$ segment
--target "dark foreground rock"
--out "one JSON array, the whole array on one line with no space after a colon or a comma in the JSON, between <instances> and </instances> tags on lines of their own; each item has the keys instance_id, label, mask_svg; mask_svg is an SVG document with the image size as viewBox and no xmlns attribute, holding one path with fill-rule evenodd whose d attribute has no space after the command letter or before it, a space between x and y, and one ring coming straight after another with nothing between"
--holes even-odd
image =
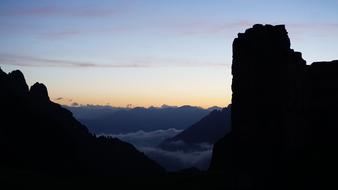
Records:
<instances>
[{"instance_id":1,"label":"dark foreground rock","mask_svg":"<svg viewBox=\"0 0 338 190\"><path fill-rule=\"evenodd\" d=\"M338 128L338 61L313 63L307 66L300 53L290 49L290 41L284 25L273 26L269 25L254 25L253 28L247 29L244 33L240 33L233 43L232 84L232 131L215 144L210 171L225 173L232 178L231 182L236 189L277 188L283 189L296 188L322 188L327 185L334 185L337 158L336 153L338 146L338 140L337 136Z\"/></svg>"},{"instance_id":2,"label":"dark foreground rock","mask_svg":"<svg viewBox=\"0 0 338 190\"><path fill-rule=\"evenodd\" d=\"M29 176L89 176L124 176L155 175L164 173L164 170L156 163L149 159L142 153L138 151L131 145L115 138L97 137L89 133L86 127L81 124L73 117L71 112L50 101L46 86L37 82L29 89L21 72L17 70L7 74L0 69L0 111L1 115L0 128L0 148L1 152L0 163L0 167L2 171L8 171L8 176L12 173L25 173Z\"/></svg>"}]
</instances>

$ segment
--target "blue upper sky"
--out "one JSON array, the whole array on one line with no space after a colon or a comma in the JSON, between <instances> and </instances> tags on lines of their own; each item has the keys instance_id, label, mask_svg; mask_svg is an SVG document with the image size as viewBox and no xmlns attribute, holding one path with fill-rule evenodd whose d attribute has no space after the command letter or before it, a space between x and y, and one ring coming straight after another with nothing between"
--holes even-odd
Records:
<instances>
[{"instance_id":1,"label":"blue upper sky","mask_svg":"<svg viewBox=\"0 0 338 190\"><path fill-rule=\"evenodd\" d=\"M321 60L338 59L338 0L289 0L279 1L247 0L178 0L164 1L156 0L85 1L71 1L67 0L49 1L45 0L29 1L1 0L0 5L0 60L1 68L8 72L14 69L19 69L23 71L29 84L39 81L47 84L52 99L60 103L69 104L76 102L83 104L108 104L119 106L130 104L137 106L145 106L166 104L175 105L192 104L206 107L213 105L225 106L231 101L231 44L236 35L256 23L285 24L290 36L293 50L301 51L308 63Z\"/></svg>"}]
</instances>

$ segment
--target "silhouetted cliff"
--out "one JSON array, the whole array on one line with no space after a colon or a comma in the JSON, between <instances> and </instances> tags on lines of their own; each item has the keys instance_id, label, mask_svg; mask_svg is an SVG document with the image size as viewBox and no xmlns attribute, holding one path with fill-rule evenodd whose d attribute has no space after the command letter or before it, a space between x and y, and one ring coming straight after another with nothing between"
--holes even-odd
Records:
<instances>
[{"instance_id":1,"label":"silhouetted cliff","mask_svg":"<svg viewBox=\"0 0 338 190\"><path fill-rule=\"evenodd\" d=\"M214 152L210 169L211 171L223 173L230 177L235 189L242 188L278 188L283 189L293 187L320 187L331 182L329 174L335 171L335 150L337 149L338 105L338 62L316 63L307 66L300 53L290 49L290 41L283 25L272 26L268 25L254 25L253 28L248 29L243 33L239 33L233 43L232 84L232 132L224 137L214 145Z\"/></svg>"},{"instance_id":2,"label":"silhouetted cliff","mask_svg":"<svg viewBox=\"0 0 338 190\"><path fill-rule=\"evenodd\" d=\"M230 107L228 108L224 108L221 110L215 110L211 112L206 116L202 118L202 119L172 138L168 139L170 141L183 141L187 143L208 143L213 144L230 131L230 112L231 114Z\"/></svg>"},{"instance_id":3,"label":"silhouetted cliff","mask_svg":"<svg viewBox=\"0 0 338 190\"><path fill-rule=\"evenodd\" d=\"M29 90L22 73L18 70L7 74L0 69L0 107L1 111L0 138L0 148L1 152L0 163L0 169L8 171L15 171L35 174L65 176L127 176L143 174L157 174L165 171L157 164L138 151L131 145L114 138L96 137L90 134L85 126L80 123L73 117L71 112L54 103L49 100L47 89L43 84L35 83Z\"/></svg>"}]
</instances>

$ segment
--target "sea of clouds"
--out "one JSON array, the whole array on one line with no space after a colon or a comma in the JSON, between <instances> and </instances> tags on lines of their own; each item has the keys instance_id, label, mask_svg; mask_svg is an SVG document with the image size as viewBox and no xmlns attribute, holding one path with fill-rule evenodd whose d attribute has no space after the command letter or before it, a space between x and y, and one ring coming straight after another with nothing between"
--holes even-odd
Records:
<instances>
[{"instance_id":1,"label":"sea of clouds","mask_svg":"<svg viewBox=\"0 0 338 190\"><path fill-rule=\"evenodd\" d=\"M123 141L133 144L137 149L147 155L147 156L161 165L169 171L176 171L188 168L195 167L201 170L206 170L209 166L211 158L212 152L212 145L205 144L193 145L202 147L193 151L189 151L177 150L173 151L161 149L158 145L164 141L165 139L170 138L183 131L171 128L166 130L144 131L140 130L140 131L123 134L101 134L101 135L114 137L118 138Z\"/></svg>"}]
</instances>

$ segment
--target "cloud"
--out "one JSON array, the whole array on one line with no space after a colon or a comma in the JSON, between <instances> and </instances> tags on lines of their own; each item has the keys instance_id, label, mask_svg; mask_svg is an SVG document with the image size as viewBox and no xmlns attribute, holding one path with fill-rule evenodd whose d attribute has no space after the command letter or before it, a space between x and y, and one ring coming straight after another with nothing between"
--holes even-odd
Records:
<instances>
[{"instance_id":1,"label":"cloud","mask_svg":"<svg viewBox=\"0 0 338 190\"><path fill-rule=\"evenodd\" d=\"M30 56L15 55L9 54L1 54L0 52L0 63L5 65L26 66L39 67L43 66L48 67L59 67L57 66L65 67L87 67L94 66L94 64L89 62L70 61L68 60L60 60L54 59L42 58Z\"/></svg>"},{"instance_id":2,"label":"cloud","mask_svg":"<svg viewBox=\"0 0 338 190\"><path fill-rule=\"evenodd\" d=\"M198 22L194 21L196 22L180 23L172 23L168 25L167 24L167 29L172 32L177 34L178 35L188 36L195 35L213 35L223 33L235 29L237 30L241 28L246 28L250 27L256 23L249 21L225 22L214 23L210 22L206 22L200 21Z\"/></svg>"},{"instance_id":3,"label":"cloud","mask_svg":"<svg viewBox=\"0 0 338 190\"><path fill-rule=\"evenodd\" d=\"M76 67L85 68L87 67L92 68L90 67L111 68L132 68L145 67L149 67L149 65L141 64L99 64L90 62L76 61L68 60L54 59L35 57L31 56L27 56L8 54L4 54L0 53L0 63L4 65L24 66L33 67L71 67L69 68Z\"/></svg>"},{"instance_id":4,"label":"cloud","mask_svg":"<svg viewBox=\"0 0 338 190\"><path fill-rule=\"evenodd\" d=\"M53 100L63 102L72 102L72 99L65 97L53 97Z\"/></svg>"},{"instance_id":5,"label":"cloud","mask_svg":"<svg viewBox=\"0 0 338 190\"><path fill-rule=\"evenodd\" d=\"M67 60L56 59L44 58L39 57L8 54L0 53L0 64L5 65L23 66L32 67L57 67L80 68L95 68L93 67L102 68L138 68L161 67L201 67L205 66L224 67L226 64L222 62L212 62L197 60L181 60L166 58L145 57L137 58L116 58L116 62L119 62L119 64L102 64L91 62Z\"/></svg>"},{"instance_id":6,"label":"cloud","mask_svg":"<svg viewBox=\"0 0 338 190\"><path fill-rule=\"evenodd\" d=\"M182 130L179 130L172 128L164 130L158 130L147 132L140 130L140 131L123 134L112 135L108 135L109 136L115 137L127 142L131 143L137 147L153 147L158 145L164 140L168 138L170 138L182 132ZM108 136L104 134L103 134L101 134L106 136Z\"/></svg>"},{"instance_id":7,"label":"cloud","mask_svg":"<svg viewBox=\"0 0 338 190\"><path fill-rule=\"evenodd\" d=\"M161 142L160 148L164 150L171 151L179 151L190 152L203 151L207 150L211 148L209 143L187 143L181 140L177 140L179 141L166 141L162 143Z\"/></svg>"},{"instance_id":8,"label":"cloud","mask_svg":"<svg viewBox=\"0 0 338 190\"><path fill-rule=\"evenodd\" d=\"M80 105L76 102L74 102L70 105L73 106L78 106Z\"/></svg>"},{"instance_id":9,"label":"cloud","mask_svg":"<svg viewBox=\"0 0 338 190\"><path fill-rule=\"evenodd\" d=\"M206 150L202 151L187 152L179 151L168 151L157 148L151 147L143 147L138 149L143 152L150 158L157 162L164 167L169 171L175 171L188 168L195 167L201 170L205 170L208 169L211 159L212 153L212 149L210 145L210 148Z\"/></svg>"},{"instance_id":10,"label":"cloud","mask_svg":"<svg viewBox=\"0 0 338 190\"><path fill-rule=\"evenodd\" d=\"M22 8L14 8L3 10L1 11L0 16L16 16L25 17L29 16L40 17L53 17L57 16L68 17L105 17L115 15L118 13L116 10L114 10L106 8L83 8L79 7L73 8L68 7L52 6L48 6L44 7Z\"/></svg>"},{"instance_id":11,"label":"cloud","mask_svg":"<svg viewBox=\"0 0 338 190\"><path fill-rule=\"evenodd\" d=\"M58 29L54 31L47 31L39 33L37 32L36 34L38 38L46 39L51 40L58 40L71 37L89 35L93 35L93 36L97 35L101 35L124 34L127 32L132 32L134 28L130 26L129 27L123 26L102 26L104 27L92 28L94 27L86 28L79 28L75 27L69 28Z\"/></svg>"},{"instance_id":12,"label":"cloud","mask_svg":"<svg viewBox=\"0 0 338 190\"><path fill-rule=\"evenodd\" d=\"M338 23L290 23L285 25L287 26L285 27L289 27L295 29L304 29L309 30L313 29L328 30L337 30L338 28Z\"/></svg>"},{"instance_id":13,"label":"cloud","mask_svg":"<svg viewBox=\"0 0 338 190\"><path fill-rule=\"evenodd\" d=\"M140 151L143 152L150 158L157 162L169 171L175 171L192 167L196 167L202 170L206 170L209 166L211 158L212 152L212 145L208 144L196 144L193 146L200 146L200 148L188 152L180 150L172 151L162 149L157 146L166 139L174 136L183 131L182 130L178 130L171 128L173 129L151 131L147 132L143 131L139 131L125 134L112 135L102 134L100 135L115 137L132 144ZM179 144L184 142L178 142Z\"/></svg>"},{"instance_id":14,"label":"cloud","mask_svg":"<svg viewBox=\"0 0 338 190\"><path fill-rule=\"evenodd\" d=\"M185 36L201 36L199 35L205 36L221 34L236 34L239 32L244 32L245 29L251 27L255 24L261 23L264 24L271 24L273 25L284 24L288 30L296 30L302 33L311 31L315 31L317 33L337 32L338 28L338 23L314 22L316 23L297 22L299 23L293 22L294 23L286 22L269 22L263 21L245 20L240 21L232 22L209 22L199 21L181 22L179 21L175 23L165 23L167 24L161 27L165 28L167 32L168 31L175 34Z\"/></svg>"},{"instance_id":15,"label":"cloud","mask_svg":"<svg viewBox=\"0 0 338 190\"><path fill-rule=\"evenodd\" d=\"M65 31L49 32L41 33L40 36L43 37L55 39L65 38L66 37L75 36L83 34L84 33L77 30L63 30Z\"/></svg>"},{"instance_id":16,"label":"cloud","mask_svg":"<svg viewBox=\"0 0 338 190\"><path fill-rule=\"evenodd\" d=\"M286 26L287 31L288 29L289 34L294 41L308 41L310 37L313 38L318 38L323 39L327 38L332 39L332 37L336 35L338 31L338 23L290 23L286 24Z\"/></svg>"}]
</instances>

